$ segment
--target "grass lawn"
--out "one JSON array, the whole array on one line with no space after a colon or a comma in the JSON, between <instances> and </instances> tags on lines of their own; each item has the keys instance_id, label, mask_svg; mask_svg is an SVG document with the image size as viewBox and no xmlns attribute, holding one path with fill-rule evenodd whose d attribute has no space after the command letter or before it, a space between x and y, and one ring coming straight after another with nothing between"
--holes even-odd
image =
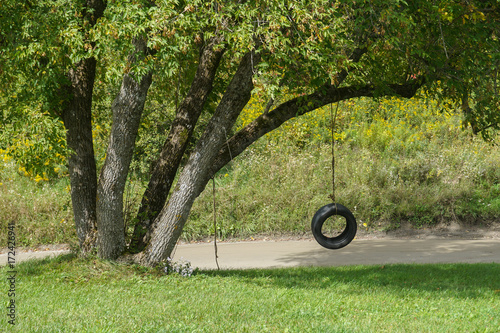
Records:
<instances>
[{"instance_id":1,"label":"grass lawn","mask_svg":"<svg viewBox=\"0 0 500 333\"><path fill-rule=\"evenodd\" d=\"M84 260L67 254L59 258L25 262L16 266L16 326L10 327L5 314L0 317L0 330L10 329L16 332L500 332L500 264L401 265L306 268L262 270L200 271L189 277L163 274L156 270L92 259ZM7 304L7 287L4 283L3 304ZM4 282L8 268L2 267L2 275Z\"/></svg>"}]
</instances>

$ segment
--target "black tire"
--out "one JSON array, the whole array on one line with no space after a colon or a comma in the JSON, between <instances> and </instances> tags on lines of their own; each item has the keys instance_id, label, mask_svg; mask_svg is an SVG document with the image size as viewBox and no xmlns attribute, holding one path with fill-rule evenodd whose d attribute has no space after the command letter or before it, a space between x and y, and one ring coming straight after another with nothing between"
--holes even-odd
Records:
<instances>
[{"instance_id":1,"label":"black tire","mask_svg":"<svg viewBox=\"0 0 500 333\"><path fill-rule=\"evenodd\" d=\"M311 225L312 232L317 242L322 246L329 249L339 249L346 246L354 239L357 229L357 224L353 215L349 209L342 205L337 203L333 203L321 207L315 214L312 220ZM346 226L343 232L338 237L327 237L322 232L322 227L325 221L330 217L336 215L343 216L346 220Z\"/></svg>"}]
</instances>

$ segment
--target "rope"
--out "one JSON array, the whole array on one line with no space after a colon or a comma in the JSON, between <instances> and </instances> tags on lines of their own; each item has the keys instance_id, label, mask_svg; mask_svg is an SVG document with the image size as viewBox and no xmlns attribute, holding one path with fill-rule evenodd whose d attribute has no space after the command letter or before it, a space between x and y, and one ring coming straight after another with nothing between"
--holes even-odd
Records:
<instances>
[{"instance_id":1,"label":"rope","mask_svg":"<svg viewBox=\"0 0 500 333\"><path fill-rule=\"evenodd\" d=\"M332 193L329 197L334 203L336 202L335 191L335 141L334 132L339 104L337 101L337 103L335 113L334 115L333 112L332 104L330 104L331 127L331 136L332 142L331 146L332 162Z\"/></svg>"},{"instance_id":2,"label":"rope","mask_svg":"<svg viewBox=\"0 0 500 333\"><path fill-rule=\"evenodd\" d=\"M220 270L218 259L217 239L217 229L216 210L216 202L215 193L216 189L215 184L215 178L216 177L212 178L213 188L213 210L214 230L214 246L215 260L217 267L218 270Z\"/></svg>"},{"instance_id":3,"label":"rope","mask_svg":"<svg viewBox=\"0 0 500 333\"><path fill-rule=\"evenodd\" d=\"M217 267L218 271L220 268L218 261L218 257L217 238L217 228L216 207L216 198L215 175L212 179L213 187L213 212L214 234L214 248L215 260ZM230 157L231 162L233 159L232 155L228 141L226 129L223 127L226 140L226 143Z\"/></svg>"}]
</instances>

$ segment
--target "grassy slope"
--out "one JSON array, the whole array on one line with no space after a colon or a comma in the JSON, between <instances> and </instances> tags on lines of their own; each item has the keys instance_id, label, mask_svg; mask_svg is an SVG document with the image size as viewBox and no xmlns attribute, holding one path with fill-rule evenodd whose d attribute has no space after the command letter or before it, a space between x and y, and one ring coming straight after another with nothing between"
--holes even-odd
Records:
<instances>
[{"instance_id":1,"label":"grassy slope","mask_svg":"<svg viewBox=\"0 0 500 333\"><path fill-rule=\"evenodd\" d=\"M16 286L17 322L14 331L21 332L432 332L496 332L500 326L500 264L419 265L400 265L234 271L206 271L187 278L176 275L165 276L156 271L138 267L113 264L95 259L85 260L64 256L57 259L27 262L18 265ZM0 328L7 327L6 316L0 316ZM1 267L2 277L7 269Z\"/></svg>"}]
</instances>

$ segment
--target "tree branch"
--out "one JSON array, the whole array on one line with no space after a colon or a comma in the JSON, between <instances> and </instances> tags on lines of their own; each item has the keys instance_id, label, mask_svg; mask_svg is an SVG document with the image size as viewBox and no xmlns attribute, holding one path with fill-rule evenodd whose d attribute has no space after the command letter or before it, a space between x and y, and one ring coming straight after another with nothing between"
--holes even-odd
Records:
<instances>
[{"instance_id":1,"label":"tree branch","mask_svg":"<svg viewBox=\"0 0 500 333\"><path fill-rule=\"evenodd\" d=\"M210 178L233 158L241 153L249 146L259 138L277 128L287 121L295 117L303 115L309 112L329 104L358 97L369 97L380 96L379 89L371 85L367 85L358 87L345 87L337 88L329 83L308 95L294 98L280 105L270 112L260 116L237 133L226 143L222 147L212 167ZM413 97L424 82L415 80L404 84L389 84L381 95L396 95L407 98Z\"/></svg>"}]
</instances>

